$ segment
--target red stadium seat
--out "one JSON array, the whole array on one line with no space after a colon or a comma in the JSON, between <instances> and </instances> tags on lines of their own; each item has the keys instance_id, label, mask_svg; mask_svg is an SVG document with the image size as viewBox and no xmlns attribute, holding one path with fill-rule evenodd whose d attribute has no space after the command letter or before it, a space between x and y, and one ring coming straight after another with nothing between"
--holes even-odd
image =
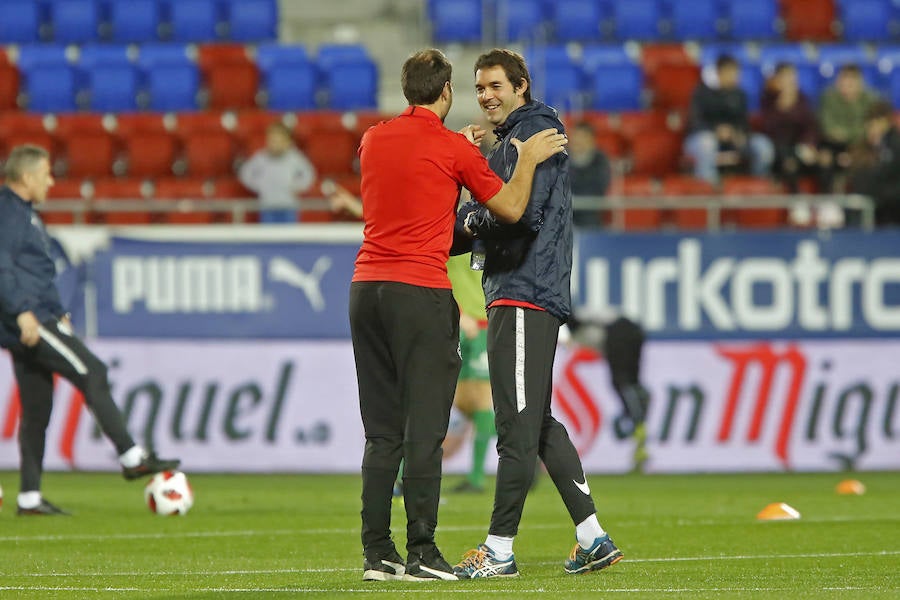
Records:
<instances>
[{"instance_id":1,"label":"red stadium seat","mask_svg":"<svg viewBox=\"0 0 900 600\"><path fill-rule=\"evenodd\" d=\"M113 119L105 122L103 114L93 113L68 113L55 116L55 125L51 132L58 137L65 138L81 134L88 134L105 133L112 127L107 127L107 122L111 125L115 122Z\"/></svg>"},{"instance_id":2,"label":"red stadium seat","mask_svg":"<svg viewBox=\"0 0 900 600\"><path fill-rule=\"evenodd\" d=\"M756 209L734 209L723 211L723 221L731 222L740 227L757 228L772 228L784 226L787 222L787 210L779 208L760 208ZM732 198L736 204L740 203L740 196L751 195L776 195L782 193L782 188L772 179L746 176L737 176L723 179L722 190L724 195Z\"/></svg>"},{"instance_id":3,"label":"red stadium seat","mask_svg":"<svg viewBox=\"0 0 900 600\"><path fill-rule=\"evenodd\" d=\"M133 177L146 177L171 176L179 148L177 140L174 136L168 133L159 132L155 133L151 132L143 133L139 132L127 137L124 142L125 155L128 174Z\"/></svg>"},{"instance_id":4,"label":"red stadium seat","mask_svg":"<svg viewBox=\"0 0 900 600\"><path fill-rule=\"evenodd\" d=\"M161 213L161 218L163 222L174 224L205 224L225 220L219 218L216 213L204 210L202 205L205 200L212 196L214 189L214 184L205 178L190 177L192 178L171 178L157 179L154 194L155 200L177 202L175 210Z\"/></svg>"},{"instance_id":5,"label":"red stadium seat","mask_svg":"<svg viewBox=\"0 0 900 600\"><path fill-rule=\"evenodd\" d=\"M361 138L364 133L371 127L382 121L388 120L394 117L395 115L378 111L356 111L353 115L353 125L352 129L358 138Z\"/></svg>"},{"instance_id":6,"label":"red stadium seat","mask_svg":"<svg viewBox=\"0 0 900 600\"><path fill-rule=\"evenodd\" d=\"M616 159L622 158L626 152L626 144L622 137L617 133L612 131L602 131L595 133L594 137L597 147L601 149L608 157Z\"/></svg>"},{"instance_id":7,"label":"red stadium seat","mask_svg":"<svg viewBox=\"0 0 900 600\"><path fill-rule=\"evenodd\" d=\"M65 168L65 173L71 177L99 177L112 175L114 163L117 153L117 148L115 140L111 134L103 132L88 133L84 132L60 140L60 152Z\"/></svg>"},{"instance_id":8,"label":"red stadium seat","mask_svg":"<svg viewBox=\"0 0 900 600\"><path fill-rule=\"evenodd\" d=\"M646 132L668 129L668 121L666 113L662 111L634 111L621 113L617 118L617 129L629 145L633 145L637 137Z\"/></svg>"},{"instance_id":9,"label":"red stadium seat","mask_svg":"<svg viewBox=\"0 0 900 600\"><path fill-rule=\"evenodd\" d=\"M630 175L622 179L615 179L609 195L618 195L625 196L624 201L625 207L616 210L614 217L620 217L622 227L626 230L654 230L659 228L663 221L663 210L655 208L639 208L629 207L628 196L652 196L658 194L658 184L652 177Z\"/></svg>"},{"instance_id":10,"label":"red stadium seat","mask_svg":"<svg viewBox=\"0 0 900 600\"><path fill-rule=\"evenodd\" d=\"M701 78L701 68L697 65L669 65L658 70L649 86L653 94L653 107L667 109L685 109L689 107L692 95Z\"/></svg>"},{"instance_id":11,"label":"red stadium seat","mask_svg":"<svg viewBox=\"0 0 900 600\"><path fill-rule=\"evenodd\" d=\"M328 132L323 131L319 134L315 134L307 139L302 148L306 155L314 165L319 176L332 176L352 173L357 154L358 145L355 135L350 130L342 129Z\"/></svg>"},{"instance_id":12,"label":"red stadium seat","mask_svg":"<svg viewBox=\"0 0 900 600\"><path fill-rule=\"evenodd\" d=\"M217 199L251 199L255 198L255 194L251 191L244 187L242 183L235 177L222 177L214 180L212 196Z\"/></svg>"},{"instance_id":13,"label":"red stadium seat","mask_svg":"<svg viewBox=\"0 0 900 600\"><path fill-rule=\"evenodd\" d=\"M117 135L124 138L140 133L163 133L167 131L165 115L161 113L124 113L115 116L115 125L114 130Z\"/></svg>"},{"instance_id":14,"label":"red stadium seat","mask_svg":"<svg viewBox=\"0 0 900 600\"><path fill-rule=\"evenodd\" d=\"M57 179L48 192L48 208L39 209L43 223L50 225L65 224L71 224L77 222L74 212L69 210L59 212L47 209L52 206L54 201L63 200L81 200L83 197L83 181L80 179Z\"/></svg>"},{"instance_id":15,"label":"red stadium seat","mask_svg":"<svg viewBox=\"0 0 900 600\"><path fill-rule=\"evenodd\" d=\"M256 99L259 88L259 72L254 64L224 64L211 67L206 74L206 84L209 95L208 100L208 106L213 109L243 109L252 108L257 105Z\"/></svg>"},{"instance_id":16,"label":"red stadium seat","mask_svg":"<svg viewBox=\"0 0 900 600\"><path fill-rule=\"evenodd\" d=\"M183 141L188 174L195 177L212 177L228 175L233 173L236 152L234 140L230 134L224 131L216 132L200 132L186 137Z\"/></svg>"},{"instance_id":17,"label":"red stadium seat","mask_svg":"<svg viewBox=\"0 0 900 600\"><path fill-rule=\"evenodd\" d=\"M635 138L631 147L632 163L632 173L637 174L653 175L658 177L677 172L682 150L682 136L678 133L665 129L645 132Z\"/></svg>"},{"instance_id":18,"label":"red stadium seat","mask_svg":"<svg viewBox=\"0 0 900 600\"><path fill-rule=\"evenodd\" d=\"M201 71L205 71L215 66L223 64L238 64L243 63L250 64L252 62L244 45L238 44L224 44L200 44L197 48L197 63Z\"/></svg>"},{"instance_id":19,"label":"red stadium seat","mask_svg":"<svg viewBox=\"0 0 900 600\"><path fill-rule=\"evenodd\" d=\"M92 180L93 189L92 200L117 200L121 199L130 200L136 200L148 198L153 186L147 180L138 178L114 177Z\"/></svg>"},{"instance_id":20,"label":"red stadium seat","mask_svg":"<svg viewBox=\"0 0 900 600\"><path fill-rule=\"evenodd\" d=\"M265 142L266 129L274 123L283 122L284 113L262 110L245 110L237 113L234 131L234 136L240 148L240 154L246 157L263 147Z\"/></svg>"},{"instance_id":21,"label":"red stadium seat","mask_svg":"<svg viewBox=\"0 0 900 600\"><path fill-rule=\"evenodd\" d=\"M343 113L334 111L311 111L296 114L297 119L294 128L294 134L302 146L315 135L321 135L327 132L338 131L348 131L344 124Z\"/></svg>"},{"instance_id":22,"label":"red stadium seat","mask_svg":"<svg viewBox=\"0 0 900 600\"><path fill-rule=\"evenodd\" d=\"M789 40L804 40L831 41L836 39L835 26L837 15L834 0L781 0L781 14L785 24L785 38Z\"/></svg>"},{"instance_id":23,"label":"red stadium seat","mask_svg":"<svg viewBox=\"0 0 900 600\"><path fill-rule=\"evenodd\" d=\"M714 186L708 182L691 176L679 175L671 175L664 178L662 182L662 190L664 195L673 196L686 195L684 196L714 195L716 191ZM675 208L672 212L672 221L679 229L706 229L708 221L707 210L698 208Z\"/></svg>"},{"instance_id":24,"label":"red stadium seat","mask_svg":"<svg viewBox=\"0 0 900 600\"><path fill-rule=\"evenodd\" d=\"M188 112L178 113L175 117L174 130L180 139L184 140L188 137L197 133L204 132L218 132L227 130L224 110L208 110L208 111Z\"/></svg>"},{"instance_id":25,"label":"red stadium seat","mask_svg":"<svg viewBox=\"0 0 900 600\"><path fill-rule=\"evenodd\" d=\"M0 144L3 144L3 159L14 147L26 144L36 145L48 151L51 155L51 161L55 161L55 156L56 146L54 138L48 133L41 131L14 131L0 138Z\"/></svg>"},{"instance_id":26,"label":"red stadium seat","mask_svg":"<svg viewBox=\"0 0 900 600\"><path fill-rule=\"evenodd\" d=\"M45 122L45 118L42 114L29 113L17 111L0 111L0 144L11 135L35 133L46 133Z\"/></svg>"},{"instance_id":27,"label":"red stadium seat","mask_svg":"<svg viewBox=\"0 0 900 600\"><path fill-rule=\"evenodd\" d=\"M20 76L17 68L6 63L0 63L0 110L13 110L17 108L17 102L20 84Z\"/></svg>"}]
</instances>

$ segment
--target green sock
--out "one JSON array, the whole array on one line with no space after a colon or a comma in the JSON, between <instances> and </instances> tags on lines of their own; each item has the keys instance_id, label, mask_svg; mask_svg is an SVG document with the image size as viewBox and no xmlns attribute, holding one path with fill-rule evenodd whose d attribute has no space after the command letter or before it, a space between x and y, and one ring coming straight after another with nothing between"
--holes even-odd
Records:
<instances>
[{"instance_id":1,"label":"green sock","mask_svg":"<svg viewBox=\"0 0 900 600\"><path fill-rule=\"evenodd\" d=\"M469 475L469 480L472 485L479 487L483 486L485 477L484 468L485 459L488 446L491 440L496 435L494 420L494 414L492 410L482 410L474 413L472 418L474 427L473 456L473 460L472 469Z\"/></svg>"}]
</instances>

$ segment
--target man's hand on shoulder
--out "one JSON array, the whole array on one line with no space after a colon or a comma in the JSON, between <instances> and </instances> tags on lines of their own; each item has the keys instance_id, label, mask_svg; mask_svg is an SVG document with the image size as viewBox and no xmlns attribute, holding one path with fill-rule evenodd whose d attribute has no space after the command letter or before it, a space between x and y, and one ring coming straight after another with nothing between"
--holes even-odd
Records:
<instances>
[{"instance_id":1,"label":"man's hand on shoulder","mask_svg":"<svg viewBox=\"0 0 900 600\"><path fill-rule=\"evenodd\" d=\"M509 141L516 147L521 161L523 159L532 161L535 165L540 163L554 155L564 151L565 147L568 143L568 139L564 133L559 133L556 128L550 128L538 132L531 136L524 142L515 138Z\"/></svg>"}]
</instances>

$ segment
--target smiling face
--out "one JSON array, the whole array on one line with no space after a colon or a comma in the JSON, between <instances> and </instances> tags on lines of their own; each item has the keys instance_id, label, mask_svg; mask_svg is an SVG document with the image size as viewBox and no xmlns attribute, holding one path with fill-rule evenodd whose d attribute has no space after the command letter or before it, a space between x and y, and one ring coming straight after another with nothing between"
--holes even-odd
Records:
<instances>
[{"instance_id":1,"label":"smiling face","mask_svg":"<svg viewBox=\"0 0 900 600\"><path fill-rule=\"evenodd\" d=\"M496 126L502 125L512 112L526 103L524 96L528 84L524 81L519 82L518 88L511 83L501 65L479 69L475 72L475 84L476 96L480 106L489 122Z\"/></svg>"}]
</instances>

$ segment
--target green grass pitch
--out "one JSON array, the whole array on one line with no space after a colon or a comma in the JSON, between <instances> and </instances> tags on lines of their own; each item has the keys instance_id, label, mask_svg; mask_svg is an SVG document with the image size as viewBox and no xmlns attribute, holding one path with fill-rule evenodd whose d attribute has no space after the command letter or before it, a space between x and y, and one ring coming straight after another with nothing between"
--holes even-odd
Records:
<instances>
[{"instance_id":1,"label":"green grass pitch","mask_svg":"<svg viewBox=\"0 0 900 600\"><path fill-rule=\"evenodd\" d=\"M72 518L15 516L16 473L0 473L6 495L0 521L0 598L118 599L147 598L543 598L648 598L900 599L900 473L853 473L869 488L864 496L838 496L833 487L847 474L795 474L599 476L589 477L601 520L626 557L608 570L577 576L566 575L561 566L574 541L574 529L547 475L528 497L515 551L521 577L514 579L421 583L361 581L362 561L359 540L359 478L354 476L274 475L190 475L197 501L187 517L157 517L143 505L142 483L126 483L115 474L49 473L45 476L44 495L75 514ZM451 563L484 538L492 504L492 495L444 495L437 541ZM784 501L801 511L800 521L760 523L754 517L767 503ZM397 503L394 516L397 546L403 549L403 511ZM460 480L448 475L445 489Z\"/></svg>"}]
</instances>

